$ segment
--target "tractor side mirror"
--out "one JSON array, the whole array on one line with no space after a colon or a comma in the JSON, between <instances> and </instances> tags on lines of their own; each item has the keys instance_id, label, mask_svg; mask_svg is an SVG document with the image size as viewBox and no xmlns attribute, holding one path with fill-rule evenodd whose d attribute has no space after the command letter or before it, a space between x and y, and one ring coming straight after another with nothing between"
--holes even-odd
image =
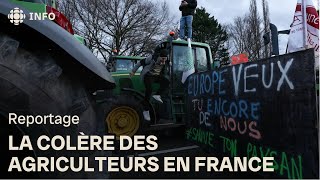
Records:
<instances>
[{"instance_id":1,"label":"tractor side mirror","mask_svg":"<svg viewBox=\"0 0 320 180\"><path fill-rule=\"evenodd\" d=\"M264 34L263 37L264 45L268 45L270 42L270 32L268 32Z\"/></svg>"},{"instance_id":2,"label":"tractor side mirror","mask_svg":"<svg viewBox=\"0 0 320 180\"><path fill-rule=\"evenodd\" d=\"M272 55L279 55L279 51L278 36L280 34L289 34L290 32L290 30L286 30L278 31L276 26L274 24L270 23L270 32L265 33L263 36L264 45L268 45L270 42L271 40L272 51Z\"/></svg>"},{"instance_id":3,"label":"tractor side mirror","mask_svg":"<svg viewBox=\"0 0 320 180\"><path fill-rule=\"evenodd\" d=\"M271 36L272 48L272 55L279 55L279 51L278 38L278 32L277 28L274 24L270 23Z\"/></svg>"}]
</instances>

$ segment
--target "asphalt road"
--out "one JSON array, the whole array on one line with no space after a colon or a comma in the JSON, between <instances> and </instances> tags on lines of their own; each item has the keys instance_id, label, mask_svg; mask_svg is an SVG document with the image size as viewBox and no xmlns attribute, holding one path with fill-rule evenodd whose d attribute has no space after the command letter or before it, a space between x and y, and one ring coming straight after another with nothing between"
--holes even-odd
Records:
<instances>
[{"instance_id":1,"label":"asphalt road","mask_svg":"<svg viewBox=\"0 0 320 180\"><path fill-rule=\"evenodd\" d=\"M119 178L124 179L138 178L157 179L161 178L162 179L173 178L186 179L193 178L191 179L212 178L210 179L219 178L262 178L257 175L245 174L238 174L225 172L221 173L213 172L207 172L205 168L201 168L199 172L195 172L194 157L207 157L214 156L214 154L206 153L199 147L191 142L186 141L183 132L177 132L174 134L170 134L170 135L162 133L157 134L159 148L155 151L151 151L135 152L131 151L119 152L112 154L115 156L132 157L132 156L136 157L141 156L146 158L151 157L157 157L159 160L159 170L156 172L136 172L138 173L132 171L128 172L124 172L110 173L110 178ZM179 171L181 172L164 172L164 157L190 157L190 170L187 172ZM128 167L128 164L125 165Z\"/></svg>"}]
</instances>

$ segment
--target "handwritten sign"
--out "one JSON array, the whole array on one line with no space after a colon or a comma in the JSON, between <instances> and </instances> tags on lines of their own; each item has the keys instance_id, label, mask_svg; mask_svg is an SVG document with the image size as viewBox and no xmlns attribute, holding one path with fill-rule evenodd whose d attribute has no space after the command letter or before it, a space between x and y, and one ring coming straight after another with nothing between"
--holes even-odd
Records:
<instances>
[{"instance_id":1,"label":"handwritten sign","mask_svg":"<svg viewBox=\"0 0 320 180\"><path fill-rule=\"evenodd\" d=\"M314 64L314 54L312 49L300 52L294 53L268 59L222 68L218 70L194 74L187 79L188 108L187 106L188 127L186 133L186 138L196 143L211 152L216 156L265 157L274 157L275 172L262 174L265 178L319 178L319 158L316 99Z\"/></svg>"}]
</instances>

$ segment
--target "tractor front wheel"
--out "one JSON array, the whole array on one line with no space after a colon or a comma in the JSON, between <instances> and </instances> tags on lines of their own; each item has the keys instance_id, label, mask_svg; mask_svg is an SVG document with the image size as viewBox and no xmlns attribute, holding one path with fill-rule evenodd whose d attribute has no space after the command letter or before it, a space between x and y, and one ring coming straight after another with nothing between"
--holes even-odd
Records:
<instances>
[{"instance_id":1,"label":"tractor front wheel","mask_svg":"<svg viewBox=\"0 0 320 180\"><path fill-rule=\"evenodd\" d=\"M107 129L106 130L109 134L113 134L117 137L124 135L132 137L133 135L141 133L143 129L142 126L144 120L143 117L143 108L137 99L132 96L128 95L123 95L119 96L115 96L110 98L106 103L102 105L105 115L105 120Z\"/></svg>"}]
</instances>

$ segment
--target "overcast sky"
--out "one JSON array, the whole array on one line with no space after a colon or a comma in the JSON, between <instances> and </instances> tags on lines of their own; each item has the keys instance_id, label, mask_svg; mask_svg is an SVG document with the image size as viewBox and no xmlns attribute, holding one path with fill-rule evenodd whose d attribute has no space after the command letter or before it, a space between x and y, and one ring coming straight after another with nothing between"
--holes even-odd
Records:
<instances>
[{"instance_id":1,"label":"overcast sky","mask_svg":"<svg viewBox=\"0 0 320 180\"><path fill-rule=\"evenodd\" d=\"M198 7L204 7L209 14L213 15L217 19L219 23L224 24L232 23L234 18L238 16L242 16L249 11L250 0L198 0ZM278 30L282 30L289 29L292 22L296 4L298 0L267 0L269 5L270 22L274 24L278 27ZM182 0L158 0L161 1L166 1L169 6L171 14L175 16L175 22L179 22L178 21L181 15L181 13L178 8ZM287 39L287 35L279 35L280 53L284 53ZM257 5L261 16L262 14L262 0L257 0ZM315 3L320 0L314 0Z\"/></svg>"}]
</instances>

